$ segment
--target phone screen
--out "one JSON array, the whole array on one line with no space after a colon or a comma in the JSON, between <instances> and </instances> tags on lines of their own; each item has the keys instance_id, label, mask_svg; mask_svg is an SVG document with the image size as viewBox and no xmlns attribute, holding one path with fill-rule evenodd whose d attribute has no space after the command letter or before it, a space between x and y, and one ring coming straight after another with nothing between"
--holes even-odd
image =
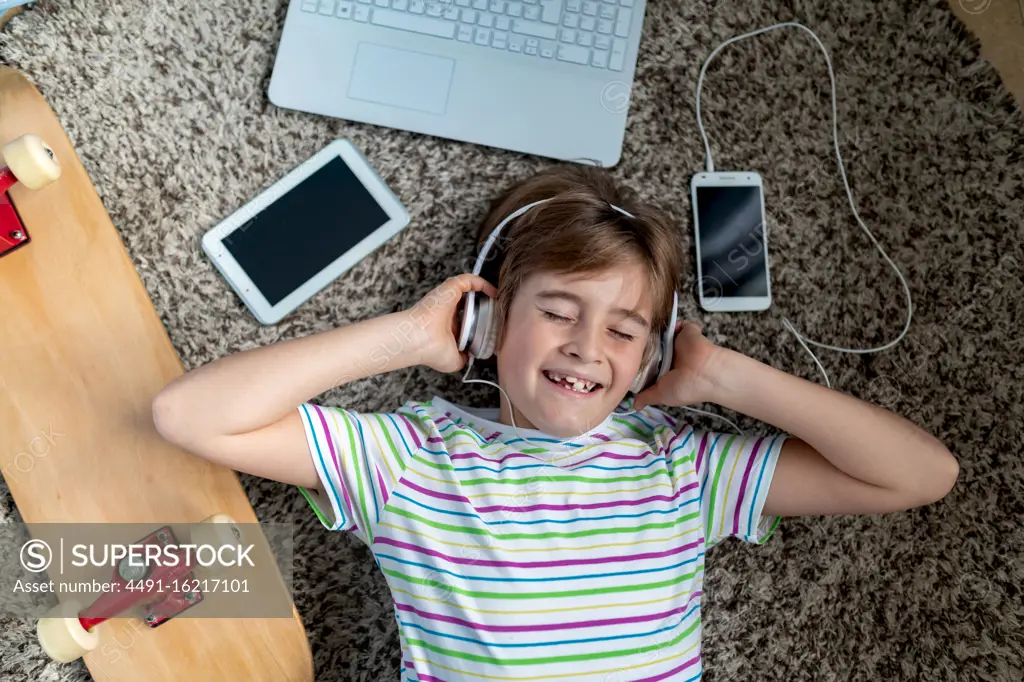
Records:
<instances>
[{"instance_id":1,"label":"phone screen","mask_svg":"<svg viewBox=\"0 0 1024 682\"><path fill-rule=\"evenodd\" d=\"M763 297L768 295L768 277L762 209L761 186L698 186L696 190L699 248L701 264L701 287L705 298L736 297Z\"/></svg>"}]
</instances>

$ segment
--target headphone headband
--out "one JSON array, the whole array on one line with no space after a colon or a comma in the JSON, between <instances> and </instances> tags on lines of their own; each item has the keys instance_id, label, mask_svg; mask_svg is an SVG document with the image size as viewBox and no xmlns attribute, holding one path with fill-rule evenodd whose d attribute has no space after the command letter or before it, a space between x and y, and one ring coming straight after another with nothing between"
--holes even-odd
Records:
<instances>
[{"instance_id":1,"label":"headphone headband","mask_svg":"<svg viewBox=\"0 0 1024 682\"><path fill-rule=\"evenodd\" d=\"M551 198L536 201L521 207L502 220L492 231L481 250L474 265L473 274L480 275L483 265L486 260L487 255L497 239L498 235L507 223L523 214L530 209L538 205L543 204L551 200ZM608 203L610 207L628 217L633 218L636 216L613 204Z\"/></svg>"}]
</instances>

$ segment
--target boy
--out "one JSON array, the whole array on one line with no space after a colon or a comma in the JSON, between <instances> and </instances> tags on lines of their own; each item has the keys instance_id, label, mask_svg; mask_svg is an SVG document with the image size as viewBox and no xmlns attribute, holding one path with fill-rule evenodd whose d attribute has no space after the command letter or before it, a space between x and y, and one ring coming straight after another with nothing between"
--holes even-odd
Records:
<instances>
[{"instance_id":1,"label":"boy","mask_svg":"<svg viewBox=\"0 0 1024 682\"><path fill-rule=\"evenodd\" d=\"M197 455L246 472L299 486L326 528L350 530L371 547L393 593L403 656L401 680L691 680L700 678L700 607L705 549L729 536L764 543L783 515L877 513L906 509L938 500L950 490L958 474L957 462L939 441L895 414L790 375L708 341L694 323L679 325L672 370L633 399L634 413L614 413L666 327L683 260L677 230L667 215L626 195L599 169L572 166L539 173L498 198L480 233L484 236L515 209L542 198L551 200L526 212L503 230L501 254L488 277L465 274L449 279L408 310L221 359L171 382L154 401L154 419L161 434ZM471 290L494 299L500 327L495 354L502 395L499 408L473 409L441 399L409 400L393 413L367 414L307 402L334 386L381 372L421 364L446 373L464 368L468 358L457 346L459 300ZM652 405L684 406L712 401L776 426L786 435L769 437L695 431Z\"/></svg>"}]
</instances>

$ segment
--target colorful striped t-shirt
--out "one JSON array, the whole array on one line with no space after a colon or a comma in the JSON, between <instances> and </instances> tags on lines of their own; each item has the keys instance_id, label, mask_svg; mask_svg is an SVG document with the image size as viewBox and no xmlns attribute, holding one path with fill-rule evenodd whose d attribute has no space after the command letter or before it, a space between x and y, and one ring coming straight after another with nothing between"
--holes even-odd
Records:
<instances>
[{"instance_id":1,"label":"colorful striped t-shirt","mask_svg":"<svg viewBox=\"0 0 1024 682\"><path fill-rule=\"evenodd\" d=\"M351 531L369 546L393 594L402 654L401 682L455 682L599 680L603 682L700 679L701 673L701 599L706 549L730 535L757 544L769 538L779 520L761 512L785 436L748 436L696 430L651 406L629 416L610 415L601 425L566 445L532 428L519 430L532 441L523 441L511 427L497 423L498 410L462 407L435 396L431 401L408 401L394 413L361 413L307 403L299 407L321 489L302 491L327 529Z\"/></svg>"}]
</instances>

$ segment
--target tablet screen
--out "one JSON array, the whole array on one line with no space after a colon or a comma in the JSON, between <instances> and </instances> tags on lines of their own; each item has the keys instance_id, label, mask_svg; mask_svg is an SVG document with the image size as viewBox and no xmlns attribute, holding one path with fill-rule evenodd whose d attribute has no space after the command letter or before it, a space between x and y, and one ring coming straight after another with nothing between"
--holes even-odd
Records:
<instances>
[{"instance_id":1,"label":"tablet screen","mask_svg":"<svg viewBox=\"0 0 1024 682\"><path fill-rule=\"evenodd\" d=\"M252 219L224 237L221 241L271 306L275 305L388 221L388 215L340 157L334 158L264 209Z\"/></svg>"}]
</instances>

